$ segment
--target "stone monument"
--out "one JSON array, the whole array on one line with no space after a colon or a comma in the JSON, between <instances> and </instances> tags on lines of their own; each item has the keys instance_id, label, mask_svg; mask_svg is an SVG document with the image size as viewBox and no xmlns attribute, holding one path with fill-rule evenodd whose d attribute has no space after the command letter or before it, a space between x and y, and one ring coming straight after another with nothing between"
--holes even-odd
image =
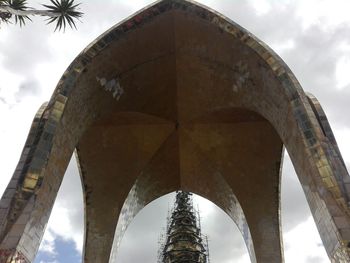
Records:
<instances>
[{"instance_id":1,"label":"stone monument","mask_svg":"<svg viewBox=\"0 0 350 263\"><path fill-rule=\"evenodd\" d=\"M0 202L0 262L33 262L66 168L74 150L78 159L84 196L85 214L85 234L83 258L85 263L106 263L110 260L112 244L117 249L121 237L130 221L146 204L163 195L180 189L198 194L213 202L225 211L237 225L243 236L253 263L283 262L283 250L281 241L280 208L281 163L284 146L292 161L331 262L350 262L350 214L349 203L350 179L325 114L317 100L311 95L305 93L289 68L270 48L246 30L213 10L192 1L182 0L163 0L152 4L104 33L79 54L63 75L49 102L43 105L35 117L16 170Z\"/></svg>"}]
</instances>

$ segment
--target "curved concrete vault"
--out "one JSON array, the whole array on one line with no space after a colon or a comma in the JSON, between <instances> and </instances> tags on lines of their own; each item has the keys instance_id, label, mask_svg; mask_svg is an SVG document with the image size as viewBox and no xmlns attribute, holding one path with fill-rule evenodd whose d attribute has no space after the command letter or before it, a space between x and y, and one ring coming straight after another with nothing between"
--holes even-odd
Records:
<instances>
[{"instance_id":1,"label":"curved concrete vault","mask_svg":"<svg viewBox=\"0 0 350 263\"><path fill-rule=\"evenodd\" d=\"M305 193L322 239L332 262L349 262L350 221L349 212L349 177L324 112L314 97L306 95L290 70L274 52L244 29L216 12L191 1L177 0L163 0L155 3L107 31L84 50L72 63L62 77L49 103L43 106L35 118L16 171L0 203L0 249L7 252L6 257L17 256L28 262L33 261L64 173L74 149L78 156L85 199L85 225L84 262L108 262L113 241L117 245L128 224L139 210L153 200L169 192L182 189L196 193L212 201L224 210L237 224L245 239L252 262L283 262L280 223L280 170L283 146L287 149Z\"/></svg>"}]
</instances>

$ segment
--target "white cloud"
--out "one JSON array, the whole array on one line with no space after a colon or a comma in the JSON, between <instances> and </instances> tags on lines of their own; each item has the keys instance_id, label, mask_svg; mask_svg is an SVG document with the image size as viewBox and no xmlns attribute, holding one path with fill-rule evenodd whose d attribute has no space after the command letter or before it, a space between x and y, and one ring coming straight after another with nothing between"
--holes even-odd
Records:
<instances>
[{"instance_id":1,"label":"white cloud","mask_svg":"<svg viewBox=\"0 0 350 263\"><path fill-rule=\"evenodd\" d=\"M316 24L318 23L324 26L336 26L340 24L349 22L349 16L348 11L350 8L350 2L346 0L328 1L330 0L307 0L309 1L298 0L298 14L302 21L304 26L308 26L312 24Z\"/></svg>"},{"instance_id":2,"label":"white cloud","mask_svg":"<svg viewBox=\"0 0 350 263\"><path fill-rule=\"evenodd\" d=\"M61 204L59 199L55 204L55 205L51 214L49 224L48 222L48 227L47 232L51 233L51 237L54 236L55 238L60 237L64 240L68 241L72 240L75 242L77 250L80 252L82 251L82 233L79 233L79 230L75 229L70 217L70 211L71 209Z\"/></svg>"},{"instance_id":3,"label":"white cloud","mask_svg":"<svg viewBox=\"0 0 350 263\"><path fill-rule=\"evenodd\" d=\"M56 249L55 248L55 239L57 238L54 233L52 233L51 229L47 229L45 232L44 236L39 248L39 251L50 254L51 255L56 255L57 253Z\"/></svg>"},{"instance_id":4,"label":"white cloud","mask_svg":"<svg viewBox=\"0 0 350 263\"><path fill-rule=\"evenodd\" d=\"M349 166L350 168L350 127L343 127L339 128L336 128L334 132L337 139L337 141L340 151L342 154L342 156L348 168Z\"/></svg>"},{"instance_id":5,"label":"white cloud","mask_svg":"<svg viewBox=\"0 0 350 263\"><path fill-rule=\"evenodd\" d=\"M308 220L301 223L291 231L285 234L284 243L285 249L285 262L288 263L328 263L329 261L312 218L309 216Z\"/></svg>"},{"instance_id":6,"label":"white cloud","mask_svg":"<svg viewBox=\"0 0 350 263\"><path fill-rule=\"evenodd\" d=\"M50 232L52 236L59 237L66 241L72 241L75 243L76 249L80 254L82 252L83 242L83 196L79 173L75 158L73 157L68 167L54 206L49 220L46 232Z\"/></svg>"},{"instance_id":7,"label":"white cloud","mask_svg":"<svg viewBox=\"0 0 350 263\"><path fill-rule=\"evenodd\" d=\"M350 63L350 56L344 56L339 59L337 63L336 70L337 88L340 89L347 87L345 86L350 86L350 74L347 73L349 73Z\"/></svg>"}]
</instances>

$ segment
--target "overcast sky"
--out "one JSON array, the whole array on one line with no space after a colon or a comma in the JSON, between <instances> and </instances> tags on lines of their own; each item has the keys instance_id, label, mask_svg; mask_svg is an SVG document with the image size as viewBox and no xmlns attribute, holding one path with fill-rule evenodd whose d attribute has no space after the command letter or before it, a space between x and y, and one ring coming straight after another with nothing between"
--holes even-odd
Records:
<instances>
[{"instance_id":1,"label":"overcast sky","mask_svg":"<svg viewBox=\"0 0 350 263\"><path fill-rule=\"evenodd\" d=\"M311 92L320 100L331 124L347 167L350 168L350 117L349 113L350 91L350 0L277 0L273 1L263 0L202 0L201 2L222 13L250 31L270 46L282 57L292 70L305 90ZM44 101L48 101L63 72L85 46L110 27L152 1L132 0L133 1L111 0L105 1L85 0L80 8L85 14L78 26L78 30L69 30L65 33L53 33L53 26L46 26L42 19L36 19L23 28L12 25L3 25L0 30L0 165L2 173L0 184L0 193L3 192L16 166L33 118L37 110ZM83 219L82 196L77 168L73 160L70 164L54 207L36 263L68 263L81 261ZM329 262L326 255L296 176L287 155L283 170L282 193L282 218L285 253L285 261L291 263L322 263ZM165 226L167 211L173 200L173 195L168 195L152 203L139 213L128 229L121 244L116 263L156 262L158 237ZM200 198L196 198L201 212L203 232L209 236L211 263L250 262L243 240L233 222L218 208L213 204Z\"/></svg>"}]
</instances>

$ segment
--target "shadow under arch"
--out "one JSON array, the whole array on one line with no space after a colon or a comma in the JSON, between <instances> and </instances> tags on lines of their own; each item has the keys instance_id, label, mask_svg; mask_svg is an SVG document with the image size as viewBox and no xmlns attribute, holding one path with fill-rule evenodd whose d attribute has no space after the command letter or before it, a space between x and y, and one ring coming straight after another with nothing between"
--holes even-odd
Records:
<instances>
[{"instance_id":1,"label":"shadow under arch","mask_svg":"<svg viewBox=\"0 0 350 263\"><path fill-rule=\"evenodd\" d=\"M116 228L109 262L116 262L117 255L120 243L125 232L131 222L140 211L146 207L146 206L167 194L174 193L174 191L161 195L160 194L145 197L143 192L138 191L138 189L144 189L147 183L151 181L150 178L145 178L143 177L138 180L129 193L122 208L118 219L118 223ZM225 192L226 197L224 200L218 196L209 196L215 200L209 199L205 196L200 195L200 193L195 193L190 190L192 189L186 189L197 195L202 197L216 205L220 208L224 208L225 210L222 209L231 219L235 223L243 238L252 262L256 262L254 248L248 224L241 206L232 191L224 180L220 174L215 174L211 182L216 190ZM152 193L158 193L153 190ZM153 198L151 200L146 198Z\"/></svg>"},{"instance_id":2,"label":"shadow under arch","mask_svg":"<svg viewBox=\"0 0 350 263\"><path fill-rule=\"evenodd\" d=\"M41 124L34 131L35 143L29 138L14 176L0 203L2 211L0 215L0 249L20 254L30 263L35 254L63 175L73 151L77 148L84 185L86 210L85 262L108 262L115 225L115 215L118 215L129 192L143 168L152 159L158 170L153 170L154 186L160 188L159 193L190 188L196 183L197 192L205 196L214 188L204 180L197 180L219 170L241 203L255 244L254 249L257 262L283 262L279 225L279 177L282 143L287 149L306 195L329 257L335 262L349 261L350 221L349 203L350 179L330 131L328 123L318 104L307 97L293 74L281 59L263 43L238 25L212 10L191 1L163 0L150 6L112 28L87 47L72 63L62 77L49 103L37 120ZM241 123L230 126L219 124L216 130L206 129L205 124L196 122L200 117L225 109L240 108L259 113L266 121ZM142 112L148 118L142 129L132 129L119 125L97 125L100 119L121 112ZM225 141L223 134L231 134L231 147L221 147ZM235 158L225 159L225 151L230 151ZM231 171L241 170L233 176ZM112 117L110 124L116 124ZM224 191L216 194L224 196ZM206 160L215 160L214 164Z\"/></svg>"},{"instance_id":3,"label":"shadow under arch","mask_svg":"<svg viewBox=\"0 0 350 263\"><path fill-rule=\"evenodd\" d=\"M139 210L129 223L125 230L125 233L120 233L121 228L117 228L113 245L110 261L112 263L116 263L118 258L121 259L121 255L118 253L126 253L120 246L124 241L124 237L129 237L130 230L129 227L132 226L132 227L136 226L134 220L138 219L137 223L140 224L140 216L148 221L150 216L153 218L148 222L147 226L154 231L159 234L162 232L160 227L165 227L166 218L169 216L169 209L173 206L175 192L172 192L155 199ZM195 194L194 198L196 203L198 198L203 199L205 204L210 203L213 207L211 213L218 213L219 209L237 228L238 235L242 235L242 245L244 242L244 235L250 235L247 224L244 229L245 233L240 230L245 222L241 222L243 218L238 218L236 215L233 221L232 217L209 200L199 195ZM153 245L155 251L160 248L159 244L160 240L153 238ZM208 235L209 239L214 243L213 238L209 233L207 228L205 233L204 231L204 226L201 234ZM153 246L149 243L150 238L147 234L147 251ZM208 221L206 217L201 218L201 225L205 224ZM126 218L122 212L122 215L125 218L119 218L118 227ZM233 204L235 205L234 209L241 209L238 204ZM203 206L198 206L199 211L203 211ZM156 231L153 222L157 222ZM159 238L159 235L153 234L153 236ZM122 210L127 209L125 204ZM230 240L235 237L234 236L230 236ZM146 212L148 214L147 219L145 216ZM166 207L165 201L168 202ZM135 249L133 252L137 254ZM127 256L130 260L130 255ZM145 234L142 232L138 234ZM145 231L150 231L146 229ZM222 218L221 214L220 218ZM209 250L210 252L210 245Z\"/></svg>"},{"instance_id":4,"label":"shadow under arch","mask_svg":"<svg viewBox=\"0 0 350 263\"><path fill-rule=\"evenodd\" d=\"M89 127L80 139L77 149L83 182L90 187L86 187L86 216L87 222L86 237L92 232L105 233L101 240L95 233L93 238L85 238L85 249L90 246L99 246L108 236L109 240L102 247L107 251L102 254L106 256L112 245L113 234L116 228L115 246L118 246L119 241L128 224L139 210L143 208L146 204L163 195L179 189L184 189L200 195L215 203L229 215L238 226L244 237L252 262L263 259L282 258L282 249L280 241L279 200L280 165L282 144L278 136L268 121L258 114L241 108L222 109L200 116L191 122L174 128L174 124L151 115L135 112L112 112L103 116ZM248 216L247 221L235 195L236 193L241 201ZM253 229L252 236L249 230L248 225ZM94 143L93 152L90 148ZM250 165L254 159L254 166ZM254 204L259 201L259 205Z\"/></svg>"}]
</instances>

